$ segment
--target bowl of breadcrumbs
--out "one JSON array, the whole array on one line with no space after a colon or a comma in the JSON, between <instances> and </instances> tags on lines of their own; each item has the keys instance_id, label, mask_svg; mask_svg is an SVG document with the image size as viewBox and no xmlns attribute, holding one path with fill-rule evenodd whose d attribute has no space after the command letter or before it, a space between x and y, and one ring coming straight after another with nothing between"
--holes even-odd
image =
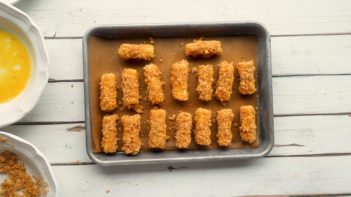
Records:
<instances>
[{"instance_id":1,"label":"bowl of breadcrumbs","mask_svg":"<svg viewBox=\"0 0 351 197\"><path fill-rule=\"evenodd\" d=\"M49 163L41 152L30 143L10 133L0 131L0 196L9 197L45 197L58 196L57 184Z\"/></svg>"}]
</instances>

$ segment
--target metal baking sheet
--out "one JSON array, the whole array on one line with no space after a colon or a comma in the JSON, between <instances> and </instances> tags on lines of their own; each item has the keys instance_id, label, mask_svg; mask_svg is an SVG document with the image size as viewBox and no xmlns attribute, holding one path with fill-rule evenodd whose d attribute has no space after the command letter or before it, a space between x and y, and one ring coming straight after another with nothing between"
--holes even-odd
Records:
<instances>
[{"instance_id":1,"label":"metal baking sheet","mask_svg":"<svg viewBox=\"0 0 351 197\"><path fill-rule=\"evenodd\" d=\"M98 26L91 29L85 34L83 41L84 84L86 131L87 152L91 159L97 163L104 166L117 165L145 164L166 163L202 162L244 159L262 157L268 154L274 145L272 82L271 66L270 35L261 24L250 22L239 22L237 23L196 24L148 25L116 26ZM197 150L181 151L143 152L137 156L127 156L122 153L112 155L108 155L92 152L92 124L90 106L91 105L89 81L89 74L88 41L89 37L94 36L110 39L147 38L196 37L233 36L246 36L248 35L257 37L257 80L259 96L257 105L258 123L258 137L260 141L258 148L238 148L225 150L221 149Z\"/></svg>"}]
</instances>

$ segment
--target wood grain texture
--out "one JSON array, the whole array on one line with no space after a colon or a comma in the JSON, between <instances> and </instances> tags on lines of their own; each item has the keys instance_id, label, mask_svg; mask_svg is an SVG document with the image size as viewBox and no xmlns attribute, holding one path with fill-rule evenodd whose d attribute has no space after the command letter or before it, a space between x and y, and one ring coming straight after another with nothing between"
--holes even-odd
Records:
<instances>
[{"instance_id":1,"label":"wood grain texture","mask_svg":"<svg viewBox=\"0 0 351 197\"><path fill-rule=\"evenodd\" d=\"M71 166L54 166L54 171L57 176L60 187L60 195L65 196L102 196L106 195L115 196L150 196L150 192L154 196L169 196L171 191L178 196L229 196L252 195L312 194L325 193L348 193L350 190L349 180L351 180L351 173L349 173L351 162L351 158L346 156L339 157L313 157L275 158L266 158L255 160L231 162L227 162L219 164L196 164L186 166L178 165L170 167L165 165L130 167L126 166L122 167L114 167L104 168L93 165Z\"/></svg>"},{"instance_id":2,"label":"wood grain texture","mask_svg":"<svg viewBox=\"0 0 351 197\"><path fill-rule=\"evenodd\" d=\"M23 138L27 140L36 146L47 158L50 163L70 163L72 164L80 162L89 162L91 161L86 152L85 139L85 124L57 124L55 125L14 125L1 129L1 130L9 132Z\"/></svg>"},{"instance_id":3,"label":"wood grain texture","mask_svg":"<svg viewBox=\"0 0 351 197\"><path fill-rule=\"evenodd\" d=\"M317 155L334 154L351 154L351 145L349 141L351 134L350 130L351 126L351 117L347 115L334 115L330 116L309 116L287 117L278 117L274 118L275 126L275 145L270 155L271 156ZM91 161L86 152L85 139L85 131L84 124L54 124L52 125L15 125L0 129L9 132L28 140L41 150L52 164L74 164L78 161L82 163Z\"/></svg>"},{"instance_id":4,"label":"wood grain texture","mask_svg":"<svg viewBox=\"0 0 351 197\"><path fill-rule=\"evenodd\" d=\"M351 75L346 76L321 76L299 77L291 77L273 78L273 89L274 111L274 115L310 114L329 113L351 113L351 105L346 104L351 100Z\"/></svg>"},{"instance_id":5,"label":"wood grain texture","mask_svg":"<svg viewBox=\"0 0 351 197\"><path fill-rule=\"evenodd\" d=\"M275 131L275 146L269 156L288 155L298 155L321 154L330 154L351 153L351 145L348 141L351 137L350 127L351 129L351 115L329 115L325 116L307 116L285 117L274 117Z\"/></svg>"},{"instance_id":6,"label":"wood grain texture","mask_svg":"<svg viewBox=\"0 0 351 197\"><path fill-rule=\"evenodd\" d=\"M26 0L18 3L17 6L30 15L42 30L45 36L54 37L81 37L92 26L98 24L120 24L155 23L173 23L208 22L225 21L229 22L238 21L259 21L267 26L272 35L310 34L351 32L351 16L349 12L351 5L348 0L341 0L336 3L332 0L293 0L279 1L271 0L267 1L253 0L225 0L220 3L208 0L204 1L200 0L189 1L185 0L171 1L157 0L146 3L141 0L131 0L117 3L113 0L106 0L102 2L98 0L92 0L88 1L80 0L73 1L67 0Z\"/></svg>"},{"instance_id":7,"label":"wood grain texture","mask_svg":"<svg viewBox=\"0 0 351 197\"><path fill-rule=\"evenodd\" d=\"M19 122L36 122L59 121L70 121L68 122L84 121L84 109L83 82L73 83L63 82L65 83L49 83L46 87L38 103L34 109Z\"/></svg>"},{"instance_id":8,"label":"wood grain texture","mask_svg":"<svg viewBox=\"0 0 351 197\"><path fill-rule=\"evenodd\" d=\"M316 75L320 74L324 75L329 74L351 74L351 52L351 35L339 35L337 36L310 36L288 37L275 37L271 38L272 66L272 72L274 76L295 75Z\"/></svg>"},{"instance_id":9,"label":"wood grain texture","mask_svg":"<svg viewBox=\"0 0 351 197\"><path fill-rule=\"evenodd\" d=\"M62 80L83 79L83 69L82 46L82 39L58 39L54 40L50 39L45 40L47 46L50 58L49 77L51 81Z\"/></svg>"}]
</instances>

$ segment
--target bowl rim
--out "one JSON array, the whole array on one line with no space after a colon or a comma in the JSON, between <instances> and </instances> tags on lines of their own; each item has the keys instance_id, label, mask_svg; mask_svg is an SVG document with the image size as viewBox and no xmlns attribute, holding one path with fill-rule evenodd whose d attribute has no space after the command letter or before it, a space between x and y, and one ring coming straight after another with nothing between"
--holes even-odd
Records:
<instances>
[{"instance_id":1,"label":"bowl rim","mask_svg":"<svg viewBox=\"0 0 351 197\"><path fill-rule=\"evenodd\" d=\"M8 0L3 3L5 3L14 5L15 4L19 2L21 0Z\"/></svg>"},{"instance_id":2,"label":"bowl rim","mask_svg":"<svg viewBox=\"0 0 351 197\"><path fill-rule=\"evenodd\" d=\"M18 20L24 23L27 29L24 29L19 27L18 23L14 22L11 19L12 24L18 27L23 30L26 35L29 32L36 37L36 41L29 40L29 42L37 46L39 55L41 63L40 66L36 65L42 75L42 78L38 84L37 82L36 89L34 95L27 104L25 109L19 113L12 112L16 115L14 115L9 118L5 120L0 120L0 128L7 126L14 123L18 121L28 114L35 107L39 100L49 79L49 57L47 49L45 45L44 38L39 28L31 18L26 14L22 11L12 5L10 5L0 1L0 10L5 12L5 15L10 15L14 19ZM17 97L13 98L16 99Z\"/></svg>"},{"instance_id":3,"label":"bowl rim","mask_svg":"<svg viewBox=\"0 0 351 197\"><path fill-rule=\"evenodd\" d=\"M53 188L54 194L54 196L58 196L58 186L56 178L54 173L52 169L50 164L47 159L42 152L31 143L24 139L15 135L2 130L0 130L0 136L8 138L8 139L17 143L20 143L26 146L26 149L33 153L33 155L36 155L35 159L39 162L43 164L41 167L43 167L43 166L47 169L42 169L46 172L47 176L47 177L51 179L50 182L54 184L49 186L51 187L49 188ZM8 147L12 147L11 145ZM36 165L36 167L40 167Z\"/></svg>"}]
</instances>

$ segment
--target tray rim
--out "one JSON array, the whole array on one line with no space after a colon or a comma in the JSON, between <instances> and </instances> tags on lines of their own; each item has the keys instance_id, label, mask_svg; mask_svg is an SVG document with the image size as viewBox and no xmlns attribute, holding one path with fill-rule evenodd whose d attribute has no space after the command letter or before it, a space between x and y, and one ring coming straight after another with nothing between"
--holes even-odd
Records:
<instances>
[{"instance_id":1,"label":"tray rim","mask_svg":"<svg viewBox=\"0 0 351 197\"><path fill-rule=\"evenodd\" d=\"M145 165L167 163L185 163L192 162L211 161L211 162L227 160L237 160L261 158L269 154L273 148L274 144L274 131L273 108L272 78L271 53L271 42L270 35L264 25L256 21L238 21L234 22L230 22L194 23L170 23L164 24L160 23L134 24L120 24L116 25L112 24L100 25L95 25L88 29L84 35L82 41L83 56L84 96L85 119L86 133L86 150L89 157L96 163L102 166L106 166L139 165L143 164ZM95 153L92 151L91 126L90 106L89 89L89 80L88 49L88 39L96 30L110 28L141 28L139 27L151 28L185 26L204 26L208 27L219 26L217 25L230 26L251 25L263 32L265 36L266 55L268 91L268 107L267 111L268 115L268 124L271 129L266 133L268 134L267 138L268 143L262 144L258 149L262 150L254 154L250 153L237 155L217 155L209 157L205 155L200 157L199 156L191 158L154 158L129 161L109 160L102 160L96 157Z\"/></svg>"}]
</instances>

